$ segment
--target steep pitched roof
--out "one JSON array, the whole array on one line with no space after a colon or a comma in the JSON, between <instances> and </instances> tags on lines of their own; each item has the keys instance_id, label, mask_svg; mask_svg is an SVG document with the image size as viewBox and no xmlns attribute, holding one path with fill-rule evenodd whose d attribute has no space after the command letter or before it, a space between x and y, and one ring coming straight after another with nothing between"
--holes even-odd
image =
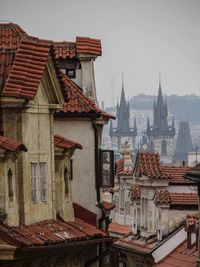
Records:
<instances>
[{"instance_id":1,"label":"steep pitched roof","mask_svg":"<svg viewBox=\"0 0 200 267\"><path fill-rule=\"evenodd\" d=\"M126 170L124 166L125 161L123 158L118 160L115 162L116 168L115 166L116 170L116 174L118 175L131 176L133 175L133 170Z\"/></svg>"},{"instance_id":2,"label":"steep pitched roof","mask_svg":"<svg viewBox=\"0 0 200 267\"><path fill-rule=\"evenodd\" d=\"M106 118L110 118L114 119L115 117L110 114L109 114L102 110L98 107L97 106L94 101L87 97L79 87L69 78L65 75L62 75L62 78L65 84L66 88L66 97L67 99L63 106L63 108L56 113L69 113L74 114L72 113L83 114L89 114L93 113Z\"/></svg>"},{"instance_id":3,"label":"steep pitched roof","mask_svg":"<svg viewBox=\"0 0 200 267\"><path fill-rule=\"evenodd\" d=\"M77 218L71 222L66 222L62 220L49 220L43 221L29 225L22 224L17 227L12 226L8 226L2 223L0 225L0 234L1 238L9 243L18 247L19 248L25 247L28 248L41 247L47 248L56 245L61 245L65 246L66 243L77 241L92 240L100 238L108 237L107 233L104 232L98 228L83 221Z\"/></svg>"},{"instance_id":4,"label":"steep pitched roof","mask_svg":"<svg viewBox=\"0 0 200 267\"><path fill-rule=\"evenodd\" d=\"M22 38L26 35L27 35L25 31L18 25L13 23L0 23L0 48L13 49L17 49Z\"/></svg>"},{"instance_id":5,"label":"steep pitched roof","mask_svg":"<svg viewBox=\"0 0 200 267\"><path fill-rule=\"evenodd\" d=\"M54 145L57 147L64 149L77 149L75 148L81 149L83 148L82 145L81 145L78 143L71 140L65 138L57 134L55 135L54 136Z\"/></svg>"},{"instance_id":6,"label":"steep pitched roof","mask_svg":"<svg viewBox=\"0 0 200 267\"><path fill-rule=\"evenodd\" d=\"M23 39L19 45L12 67L4 88L2 95L5 96L9 96L21 98L26 99L33 99L37 93L38 87L42 77L46 64L50 50L52 42L48 41L41 40L37 38L27 38Z\"/></svg>"},{"instance_id":7,"label":"steep pitched roof","mask_svg":"<svg viewBox=\"0 0 200 267\"><path fill-rule=\"evenodd\" d=\"M164 173L160 162L160 157L158 153L142 152L138 152L136 160L136 164L135 171L136 175L139 171L139 176L144 175L150 178L151 179L171 179L171 175L168 173Z\"/></svg>"},{"instance_id":8,"label":"steep pitched roof","mask_svg":"<svg viewBox=\"0 0 200 267\"><path fill-rule=\"evenodd\" d=\"M27 151L27 149L24 144L23 144L19 142L17 142L8 138L4 136L0 136L0 148L3 149L4 149L11 152L15 152L19 150L23 151Z\"/></svg>"}]
</instances>

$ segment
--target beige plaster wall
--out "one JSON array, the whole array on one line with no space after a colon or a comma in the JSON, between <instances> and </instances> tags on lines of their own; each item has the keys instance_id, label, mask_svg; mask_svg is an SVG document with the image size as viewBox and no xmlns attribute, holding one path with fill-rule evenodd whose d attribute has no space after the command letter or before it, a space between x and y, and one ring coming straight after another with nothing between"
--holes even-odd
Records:
<instances>
[{"instance_id":1,"label":"beige plaster wall","mask_svg":"<svg viewBox=\"0 0 200 267\"><path fill-rule=\"evenodd\" d=\"M72 192L72 200L77 203L95 213L100 216L100 212L96 205L96 201L95 178L95 153L94 132L91 120L83 119L75 120L69 119L61 120L56 118L54 124L54 130L55 134L59 134L69 139L71 139L79 143L83 146L83 150L76 150L73 157L73 169Z\"/></svg>"},{"instance_id":2,"label":"beige plaster wall","mask_svg":"<svg viewBox=\"0 0 200 267\"><path fill-rule=\"evenodd\" d=\"M17 196L18 192L17 187L18 183L16 175L16 163L15 159L9 159L11 158L7 159L6 159L2 162L0 162L0 211L4 213L6 213L6 223L9 225L18 225L19 220L18 207L18 200ZM12 173L12 184L13 196L9 198L8 181L8 170L11 169Z\"/></svg>"},{"instance_id":3,"label":"beige plaster wall","mask_svg":"<svg viewBox=\"0 0 200 267\"><path fill-rule=\"evenodd\" d=\"M56 157L55 162L55 179L56 199L56 213L60 215L65 221L73 221L74 219L74 212L72 203L71 184L71 180L69 179L70 173L69 174L70 166L70 159L66 157L63 158L63 159ZM66 167L68 171L68 182L69 194L65 196L65 190L64 171Z\"/></svg>"}]
</instances>

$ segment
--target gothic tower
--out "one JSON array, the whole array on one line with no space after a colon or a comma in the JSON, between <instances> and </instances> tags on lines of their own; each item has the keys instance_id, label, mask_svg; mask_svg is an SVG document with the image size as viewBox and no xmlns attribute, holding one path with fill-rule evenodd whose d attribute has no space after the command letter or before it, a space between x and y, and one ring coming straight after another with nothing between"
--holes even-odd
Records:
<instances>
[{"instance_id":1,"label":"gothic tower","mask_svg":"<svg viewBox=\"0 0 200 267\"><path fill-rule=\"evenodd\" d=\"M188 160L188 152L194 151L193 150L191 135L190 130L189 123L185 121L181 121L183 122L180 122L178 134L173 160L176 161L183 161L187 162Z\"/></svg>"},{"instance_id":2,"label":"gothic tower","mask_svg":"<svg viewBox=\"0 0 200 267\"><path fill-rule=\"evenodd\" d=\"M129 124L130 113L129 102L126 101L124 87L123 78L122 80L122 88L121 93L120 104L117 103L117 110L116 114L117 120L117 125L114 129L112 122L110 124L110 130L109 132L111 139L112 146L117 146L119 152L121 145L122 144L126 143L127 141L130 145L132 152L135 150L135 138L137 134L137 127L135 118L134 120L134 127L131 128Z\"/></svg>"},{"instance_id":3,"label":"gothic tower","mask_svg":"<svg viewBox=\"0 0 200 267\"><path fill-rule=\"evenodd\" d=\"M157 152L160 154L162 162L168 163L172 162L172 158L174 150L174 141L175 131L174 120L173 118L171 126L168 126L168 113L167 102L165 101L164 100L161 87L160 76L159 79L159 87L157 100L156 104L154 101L153 112L153 126L150 126L149 118L147 119L146 136L147 134L149 140L148 145L148 150Z\"/></svg>"}]
</instances>

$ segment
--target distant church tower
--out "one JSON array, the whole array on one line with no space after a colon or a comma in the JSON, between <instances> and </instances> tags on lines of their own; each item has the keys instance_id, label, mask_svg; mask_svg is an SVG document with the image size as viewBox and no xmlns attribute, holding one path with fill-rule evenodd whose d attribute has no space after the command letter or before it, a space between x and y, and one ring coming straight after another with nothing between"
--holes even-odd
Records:
<instances>
[{"instance_id":1,"label":"distant church tower","mask_svg":"<svg viewBox=\"0 0 200 267\"><path fill-rule=\"evenodd\" d=\"M134 127L130 129L129 121L130 113L129 102L126 102L123 79L122 80L122 88L121 93L120 106L117 102L117 115L116 113L117 121L117 126L115 129L112 124L112 119L111 121L109 134L111 138L112 147L116 145L119 151L122 143L123 144L127 141L130 145L132 152L135 151L135 138L137 134L137 130L136 121L134 118Z\"/></svg>"},{"instance_id":2,"label":"distant church tower","mask_svg":"<svg viewBox=\"0 0 200 267\"><path fill-rule=\"evenodd\" d=\"M183 122L180 122L178 135L175 150L173 160L176 161L183 162L183 161L187 162L188 160L188 152L192 152L193 150L191 135L189 125L189 123L185 121L181 121Z\"/></svg>"},{"instance_id":3,"label":"distant church tower","mask_svg":"<svg viewBox=\"0 0 200 267\"><path fill-rule=\"evenodd\" d=\"M161 157L161 161L165 163L171 163L174 152L174 141L175 131L174 118L173 118L171 126L168 126L168 119L167 121L168 113L167 102L165 101L164 103L161 86L160 77L159 78L159 88L157 100L157 103L154 102L153 111L153 126L150 126L149 117L147 120L146 134L147 134L149 140L148 145L148 150L153 151L159 153Z\"/></svg>"}]
</instances>

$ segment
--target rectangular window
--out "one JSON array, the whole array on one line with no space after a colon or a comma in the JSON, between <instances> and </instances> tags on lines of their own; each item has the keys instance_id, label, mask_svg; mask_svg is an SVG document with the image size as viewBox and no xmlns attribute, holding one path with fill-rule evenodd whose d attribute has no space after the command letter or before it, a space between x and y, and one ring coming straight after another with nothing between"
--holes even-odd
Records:
<instances>
[{"instance_id":1,"label":"rectangular window","mask_svg":"<svg viewBox=\"0 0 200 267\"><path fill-rule=\"evenodd\" d=\"M37 167L37 163L31 163L31 194L32 200L33 202L37 202L38 200L38 182Z\"/></svg>"},{"instance_id":2,"label":"rectangular window","mask_svg":"<svg viewBox=\"0 0 200 267\"><path fill-rule=\"evenodd\" d=\"M101 185L103 188L108 187L113 187L114 185L114 155L113 150L100 150L100 157L101 179Z\"/></svg>"},{"instance_id":3,"label":"rectangular window","mask_svg":"<svg viewBox=\"0 0 200 267\"><path fill-rule=\"evenodd\" d=\"M40 169L40 174L41 190L41 201L47 201L47 187L46 172L46 163L42 162L41 161L39 165Z\"/></svg>"}]
</instances>

